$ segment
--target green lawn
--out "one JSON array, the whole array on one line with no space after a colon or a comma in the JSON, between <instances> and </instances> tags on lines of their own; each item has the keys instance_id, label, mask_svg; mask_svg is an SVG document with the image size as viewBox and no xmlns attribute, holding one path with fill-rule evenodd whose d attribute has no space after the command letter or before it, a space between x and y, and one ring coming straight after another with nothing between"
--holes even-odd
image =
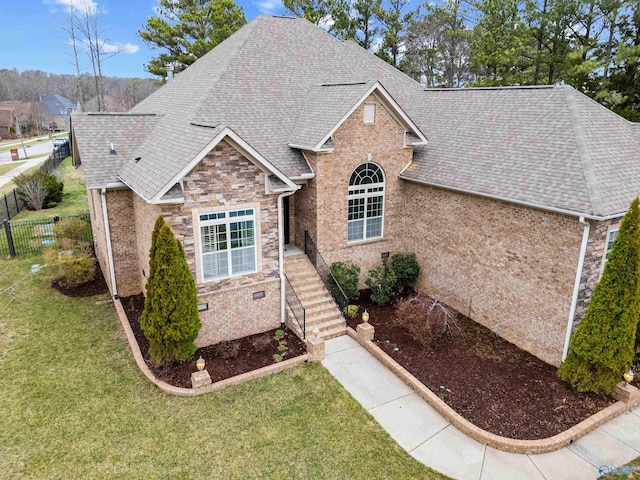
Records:
<instances>
[{"instance_id":1,"label":"green lawn","mask_svg":"<svg viewBox=\"0 0 640 480\"><path fill-rule=\"evenodd\" d=\"M12 163L1 164L0 167L0 175L2 175L23 164L25 162L21 161L10 162Z\"/></svg>"},{"instance_id":2,"label":"green lawn","mask_svg":"<svg viewBox=\"0 0 640 480\"><path fill-rule=\"evenodd\" d=\"M64 184L63 199L59 205L53 208L36 211L30 211L25 209L12 219L12 221L37 220L52 218L56 216L60 216L77 215L89 213L86 186L82 174L76 170L71 165L71 157L67 157L60 166L60 170Z\"/></svg>"},{"instance_id":3,"label":"green lawn","mask_svg":"<svg viewBox=\"0 0 640 480\"><path fill-rule=\"evenodd\" d=\"M599 477L600 478L610 480L623 480L631 478L640 478L640 457L636 458L624 466L617 468L610 474Z\"/></svg>"},{"instance_id":4,"label":"green lawn","mask_svg":"<svg viewBox=\"0 0 640 480\"><path fill-rule=\"evenodd\" d=\"M214 478L333 479L446 478L421 465L402 450L320 364L313 364L197 398L184 398L166 395L146 380L134 363L117 328L112 305L95 305L99 298L66 298L48 286L50 279L46 271L27 277L31 264L42 261L38 255L0 261L0 431L0 474L2 478L58 479L75 478L155 478L188 479ZM6 291L20 279L19 287Z\"/></svg>"}]
</instances>

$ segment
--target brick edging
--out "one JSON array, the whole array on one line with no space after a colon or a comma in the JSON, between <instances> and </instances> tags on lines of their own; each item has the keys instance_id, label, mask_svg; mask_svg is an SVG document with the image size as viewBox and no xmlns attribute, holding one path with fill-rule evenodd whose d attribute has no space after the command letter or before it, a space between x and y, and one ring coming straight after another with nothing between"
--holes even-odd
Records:
<instances>
[{"instance_id":1,"label":"brick edging","mask_svg":"<svg viewBox=\"0 0 640 480\"><path fill-rule=\"evenodd\" d=\"M250 380L256 379L286 370L297 366L309 360L310 356L306 353L297 357L229 378L225 379L197 389L176 387L156 378L149 368L144 360L126 315L119 299L113 299L116 313L125 334L130 349L138 367L147 378L151 382L157 386L160 390L166 393L178 396L196 396L211 392L220 390L229 386L240 384Z\"/></svg>"},{"instance_id":2,"label":"brick edging","mask_svg":"<svg viewBox=\"0 0 640 480\"><path fill-rule=\"evenodd\" d=\"M363 340L350 326L347 330L348 335L355 340L410 387L448 421L462 432L478 442L503 451L522 454L540 454L554 451L566 446L610 420L625 412L627 407L624 402L618 401L563 432L548 438L536 440L521 440L504 437L488 432L476 426L464 418L426 387L411 374L371 341Z\"/></svg>"}]
</instances>

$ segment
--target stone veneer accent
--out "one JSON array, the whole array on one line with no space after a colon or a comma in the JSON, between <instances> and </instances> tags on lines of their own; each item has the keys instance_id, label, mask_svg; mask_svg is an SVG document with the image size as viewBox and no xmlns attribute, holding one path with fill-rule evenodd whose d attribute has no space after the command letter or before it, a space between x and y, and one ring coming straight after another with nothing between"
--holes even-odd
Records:
<instances>
[{"instance_id":1,"label":"stone veneer accent","mask_svg":"<svg viewBox=\"0 0 640 480\"><path fill-rule=\"evenodd\" d=\"M319 154L307 153L307 158L316 175L294 195L296 211L296 245L304 248L304 229L308 230L327 262L346 261L360 264L363 282L368 270L380 263L381 253L386 252L394 253L403 250L404 242L402 233L404 229L404 183L397 175L411 161L413 148L404 146L404 127L398 122L379 98L372 93L334 133L334 151L329 154ZM351 175L357 166L368 161L368 154L371 154L371 161L381 166L385 175L384 236L380 239L347 243L348 186ZM364 104L376 105L375 124L364 124Z\"/></svg>"},{"instance_id":2,"label":"stone veneer accent","mask_svg":"<svg viewBox=\"0 0 640 480\"><path fill-rule=\"evenodd\" d=\"M507 340L532 353L546 362L558 366L561 360L580 249L582 227L577 218L485 198L407 182L406 237L405 249L416 253L422 269L416 285L418 289L441 300Z\"/></svg>"},{"instance_id":3,"label":"stone veneer accent","mask_svg":"<svg viewBox=\"0 0 640 480\"><path fill-rule=\"evenodd\" d=\"M574 329L585 314L596 284L598 283L603 270L603 263L610 229L618 229L622 218L617 218L612 220L602 221L597 221L589 220L590 228L581 279L580 288L573 326Z\"/></svg>"}]
</instances>

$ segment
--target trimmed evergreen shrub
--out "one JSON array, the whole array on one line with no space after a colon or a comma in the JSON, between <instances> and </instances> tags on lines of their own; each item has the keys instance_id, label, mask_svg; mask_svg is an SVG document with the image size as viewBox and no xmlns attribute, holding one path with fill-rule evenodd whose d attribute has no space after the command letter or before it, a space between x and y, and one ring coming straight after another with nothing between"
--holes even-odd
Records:
<instances>
[{"instance_id":1,"label":"trimmed evergreen shrub","mask_svg":"<svg viewBox=\"0 0 640 480\"><path fill-rule=\"evenodd\" d=\"M45 250L45 261L49 264L54 266L55 270L55 278L62 287L73 288L95 279L96 263L95 259L90 253L87 244L79 243L68 249L60 250L56 247Z\"/></svg>"},{"instance_id":2,"label":"trimmed evergreen shrub","mask_svg":"<svg viewBox=\"0 0 640 480\"><path fill-rule=\"evenodd\" d=\"M416 280L420 272L420 268L414 253L409 254L401 253L397 253L392 256L391 259L390 269L392 270L396 277L397 282L395 288L396 292L401 293Z\"/></svg>"},{"instance_id":3,"label":"trimmed evergreen shrub","mask_svg":"<svg viewBox=\"0 0 640 480\"><path fill-rule=\"evenodd\" d=\"M382 260L382 265L369 271L369 275L365 282L365 283L372 291L371 300L378 305L383 305L389 302L393 293L397 280L395 273L390 269L386 258Z\"/></svg>"},{"instance_id":4,"label":"trimmed evergreen shrub","mask_svg":"<svg viewBox=\"0 0 640 480\"><path fill-rule=\"evenodd\" d=\"M160 216L155 224L150 251L150 273L146 286L146 294L144 309L140 319L141 329L150 343L150 360L157 366L169 364L175 361L185 361L192 357L196 350L195 341L201 328L201 324L197 307L197 292L195 282L187 263L183 247L175 237L171 229Z\"/></svg>"},{"instance_id":5,"label":"trimmed evergreen shrub","mask_svg":"<svg viewBox=\"0 0 640 480\"><path fill-rule=\"evenodd\" d=\"M358 288L360 269L359 265L348 264L341 262L334 262L330 268L331 272L347 297L351 300L356 300L359 296L359 292Z\"/></svg>"},{"instance_id":6,"label":"trimmed evergreen shrub","mask_svg":"<svg viewBox=\"0 0 640 480\"><path fill-rule=\"evenodd\" d=\"M602 277L596 286L586 313L573 335L570 344L570 352L558 372L560 378L571 383L580 391L600 392L610 394L621 379L621 375L630 368L634 357L637 325L640 303L640 236L639 225L640 221L639 202L636 197L622 221L618 235L609 254Z\"/></svg>"}]
</instances>

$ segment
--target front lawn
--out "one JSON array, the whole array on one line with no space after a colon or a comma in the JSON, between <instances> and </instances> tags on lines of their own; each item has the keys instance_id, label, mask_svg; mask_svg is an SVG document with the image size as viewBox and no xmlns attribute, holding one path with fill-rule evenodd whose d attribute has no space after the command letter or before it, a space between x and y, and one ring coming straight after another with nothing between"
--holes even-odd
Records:
<instances>
[{"instance_id":1,"label":"front lawn","mask_svg":"<svg viewBox=\"0 0 640 480\"><path fill-rule=\"evenodd\" d=\"M3 385L0 389L0 467L3 478L263 478L330 479L446 478L422 466L401 449L320 364L312 364L198 398L183 398L166 395L149 383L137 368L117 329L112 305L96 305L94 301L108 297L68 298L49 287L50 276L45 272L28 276L31 264L41 262L41 256L26 256L0 262L0 375Z\"/></svg>"},{"instance_id":2,"label":"front lawn","mask_svg":"<svg viewBox=\"0 0 640 480\"><path fill-rule=\"evenodd\" d=\"M0 164L0 175L4 175L6 173L23 164L25 162L21 161L17 161L15 162Z\"/></svg>"}]
</instances>

